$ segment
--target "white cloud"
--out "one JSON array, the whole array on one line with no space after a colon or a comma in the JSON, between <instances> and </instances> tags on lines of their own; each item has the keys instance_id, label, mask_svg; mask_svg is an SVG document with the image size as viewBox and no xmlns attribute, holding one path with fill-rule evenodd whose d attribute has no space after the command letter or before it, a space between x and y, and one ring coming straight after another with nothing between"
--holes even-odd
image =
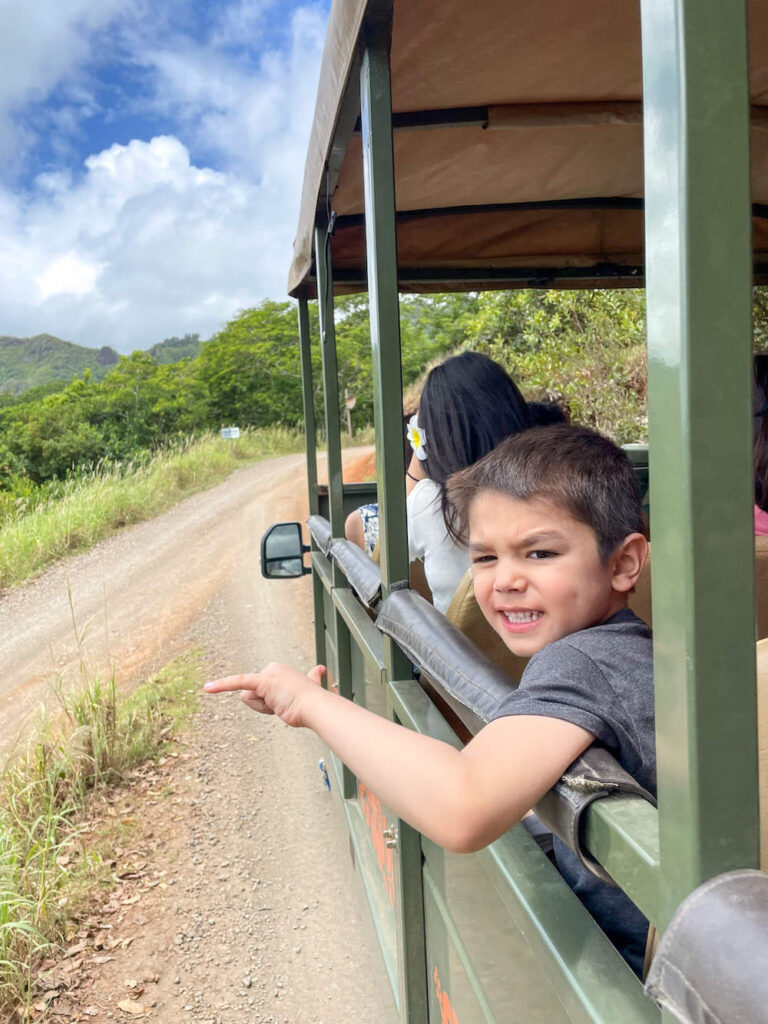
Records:
<instances>
[{"instance_id":1,"label":"white cloud","mask_svg":"<svg viewBox=\"0 0 768 1024\"><path fill-rule=\"evenodd\" d=\"M239 46L247 39L251 44L260 37L264 27L267 13L276 6L277 0L238 0L222 10L213 31L211 41L215 46Z\"/></svg>"},{"instance_id":2,"label":"white cloud","mask_svg":"<svg viewBox=\"0 0 768 1024\"><path fill-rule=\"evenodd\" d=\"M288 229L281 209L268 210L262 188L237 176L194 166L183 143L172 137L159 137L147 142L133 141L127 146L115 146L89 159L85 176L75 185L65 176L47 175L37 198L21 209L11 196L0 196L0 219L0 333L26 336L47 331L90 346L109 344L123 351L146 346L167 336L195 331L207 337L236 312L266 296L283 294L293 225Z\"/></svg>"},{"instance_id":3,"label":"white cloud","mask_svg":"<svg viewBox=\"0 0 768 1024\"><path fill-rule=\"evenodd\" d=\"M250 176L284 172L286 165L303 167L305 146L314 106L318 70L325 29L325 15L317 4L295 10L289 26L290 43L287 51L265 50L256 69L249 63L235 61L229 51L212 52L210 48L191 43L147 50L141 59L154 70L157 77L154 100L157 109L178 119L193 143L202 150L216 155Z\"/></svg>"},{"instance_id":4,"label":"white cloud","mask_svg":"<svg viewBox=\"0 0 768 1024\"><path fill-rule=\"evenodd\" d=\"M93 292L98 275L103 266L91 263L84 259L75 252L71 251L53 260L35 280L44 299L61 294L79 296L83 296Z\"/></svg>"},{"instance_id":5,"label":"white cloud","mask_svg":"<svg viewBox=\"0 0 768 1024\"><path fill-rule=\"evenodd\" d=\"M255 27L275 0L241 0L212 29L213 45L203 45L177 37L164 48L136 51L134 60L152 71L155 88L150 104L175 124L174 133L107 147L73 168L63 165L40 175L26 192L0 187L0 334L31 335L46 331L90 346L109 344L122 351L148 346L166 336L198 331L205 338L241 309L267 297L283 297L296 221L325 22L325 12L314 3L293 13L286 48L263 54L256 68L216 47L247 23ZM64 70L32 74L10 102L0 93L0 146L4 111L51 86L57 76L74 73L84 52L77 45ZM70 17L59 22L65 40L93 7L123 12L129 0L60 0L49 5L54 15L66 6ZM62 122L92 112L92 98L83 84L67 88L68 108L58 114ZM41 46L34 59L40 64L51 47Z\"/></svg>"}]
</instances>

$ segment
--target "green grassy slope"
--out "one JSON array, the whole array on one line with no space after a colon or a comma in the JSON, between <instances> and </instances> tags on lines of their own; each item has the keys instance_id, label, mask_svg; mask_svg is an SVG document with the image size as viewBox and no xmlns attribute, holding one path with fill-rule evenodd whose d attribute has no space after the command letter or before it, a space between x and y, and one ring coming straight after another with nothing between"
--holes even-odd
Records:
<instances>
[{"instance_id":1,"label":"green grassy slope","mask_svg":"<svg viewBox=\"0 0 768 1024\"><path fill-rule=\"evenodd\" d=\"M100 379L119 361L119 354L108 346L99 349L89 348L65 341L48 334L43 334L28 338L0 336L0 391L19 394L32 387L44 385L56 380L67 381L82 374L85 369L90 369L95 378Z\"/></svg>"}]
</instances>

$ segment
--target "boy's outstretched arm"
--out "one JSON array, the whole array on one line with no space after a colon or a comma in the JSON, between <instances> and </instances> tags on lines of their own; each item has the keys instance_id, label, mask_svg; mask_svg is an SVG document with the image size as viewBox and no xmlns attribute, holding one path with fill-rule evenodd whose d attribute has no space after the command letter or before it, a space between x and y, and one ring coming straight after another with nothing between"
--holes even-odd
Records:
<instances>
[{"instance_id":1,"label":"boy's outstretched arm","mask_svg":"<svg viewBox=\"0 0 768 1024\"><path fill-rule=\"evenodd\" d=\"M509 716L490 723L462 751L384 719L319 686L324 670L317 667L308 677L285 665L270 664L263 672L230 677L206 684L207 692L243 691L243 700L256 710L279 715L288 725L310 727L378 797L400 817L444 847L463 853L483 848L517 822L556 781L571 762L592 743L593 737L587 730L561 719L536 716Z\"/></svg>"}]
</instances>

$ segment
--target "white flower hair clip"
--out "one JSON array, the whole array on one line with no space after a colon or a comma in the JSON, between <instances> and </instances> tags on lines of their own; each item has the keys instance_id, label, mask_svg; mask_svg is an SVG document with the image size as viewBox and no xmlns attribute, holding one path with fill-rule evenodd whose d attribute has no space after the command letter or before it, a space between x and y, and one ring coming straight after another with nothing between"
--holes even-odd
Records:
<instances>
[{"instance_id":1,"label":"white flower hair clip","mask_svg":"<svg viewBox=\"0 0 768 1024\"><path fill-rule=\"evenodd\" d=\"M426 435L424 430L419 426L418 419L418 415L414 414L409 421L407 431L407 438L418 459L423 462L427 457L426 446Z\"/></svg>"}]
</instances>

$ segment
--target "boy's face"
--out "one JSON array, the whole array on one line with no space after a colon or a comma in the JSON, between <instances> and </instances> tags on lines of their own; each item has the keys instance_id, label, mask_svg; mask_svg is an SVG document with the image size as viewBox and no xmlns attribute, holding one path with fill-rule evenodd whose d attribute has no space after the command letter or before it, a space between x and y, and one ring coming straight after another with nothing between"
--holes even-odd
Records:
<instances>
[{"instance_id":1,"label":"boy's face","mask_svg":"<svg viewBox=\"0 0 768 1024\"><path fill-rule=\"evenodd\" d=\"M475 595L482 612L510 650L527 658L555 640L604 621L626 605L626 593L614 589L613 558L604 564L599 557L596 536L591 528L549 502L541 499L522 501L492 490L483 490L475 497L469 509L469 540Z\"/></svg>"}]
</instances>

